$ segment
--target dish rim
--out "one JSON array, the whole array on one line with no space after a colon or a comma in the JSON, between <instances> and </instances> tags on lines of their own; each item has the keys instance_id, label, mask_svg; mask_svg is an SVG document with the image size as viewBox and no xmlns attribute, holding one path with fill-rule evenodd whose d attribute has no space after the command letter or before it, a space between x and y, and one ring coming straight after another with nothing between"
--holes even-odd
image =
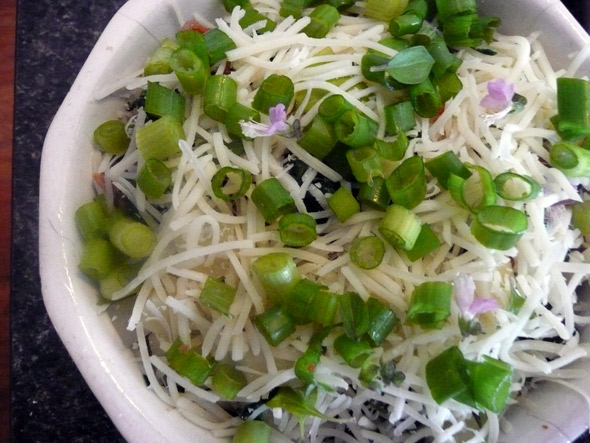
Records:
<instances>
[{"instance_id":1,"label":"dish rim","mask_svg":"<svg viewBox=\"0 0 590 443\"><path fill-rule=\"evenodd\" d=\"M39 209L39 260L43 300L52 322L66 348L91 389L125 439L129 441L176 441L223 441L215 439L207 432L186 420L175 410L169 407L144 385L139 366L104 313L99 315L95 299L80 299L80 294L95 292L90 285L76 273L77 265L76 247L81 243L76 235L72 209L77 204L67 198L73 191L64 192L70 177L81 176L84 165L75 174L68 171L70 158L62 153L74 153L74 141L63 142L70 139L72 127L76 128L76 142L85 139L90 146L88 133L80 134L88 109L94 103L94 88L87 88L86 84L99 85L103 71L97 68L97 64L115 57L134 33L143 34L154 47L159 42L158 36L166 35L164 26L157 25L153 28L144 23L156 23L154 18L159 12L169 19L186 12L195 2L190 0L177 0L178 10L172 7L172 1L151 0L130 0L114 15L97 42L58 111L47 134L42 152ZM531 14L527 21L550 15L550 23L567 23L569 48L573 41L590 46L590 38L561 2L549 0L520 0L516 8L525 11L528 7L539 10L538 15ZM561 438L571 438L585 429L579 427L566 435L558 425L541 418L541 423L550 425L552 431ZM513 0L480 1L483 9L495 10L510 5L514 11ZM89 189L76 190L79 204L91 194ZM106 109L115 109L118 101L106 99Z\"/></svg>"}]
</instances>

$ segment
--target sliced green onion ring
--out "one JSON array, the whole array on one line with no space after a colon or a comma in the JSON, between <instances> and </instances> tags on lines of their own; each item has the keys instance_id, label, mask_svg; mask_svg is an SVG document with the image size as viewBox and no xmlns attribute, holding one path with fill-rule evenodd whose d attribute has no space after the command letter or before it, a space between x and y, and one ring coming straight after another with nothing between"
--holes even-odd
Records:
<instances>
[{"instance_id":1,"label":"sliced green onion ring","mask_svg":"<svg viewBox=\"0 0 590 443\"><path fill-rule=\"evenodd\" d=\"M528 225L527 216L523 211L514 208L492 205L484 208L476 214L475 218L471 225L471 232L478 241L487 248L501 250L507 250L515 245L527 229Z\"/></svg>"},{"instance_id":2,"label":"sliced green onion ring","mask_svg":"<svg viewBox=\"0 0 590 443\"><path fill-rule=\"evenodd\" d=\"M254 317L254 323L258 330L263 335L267 342L273 346L277 346L279 344L295 331L295 324L284 308L280 305L275 305L273 307Z\"/></svg>"},{"instance_id":3,"label":"sliced green onion ring","mask_svg":"<svg viewBox=\"0 0 590 443\"><path fill-rule=\"evenodd\" d=\"M506 172L497 176L494 180L494 184L496 189L496 193L502 198L506 200L517 201L523 201L533 199L538 196L541 190L541 186L531 177L510 172Z\"/></svg>"},{"instance_id":4,"label":"sliced green onion ring","mask_svg":"<svg viewBox=\"0 0 590 443\"><path fill-rule=\"evenodd\" d=\"M252 269L264 289L267 296L273 302L277 303L286 300L297 283L301 278L293 259L289 254L281 252L274 252L257 258L252 264Z\"/></svg>"},{"instance_id":5,"label":"sliced green onion ring","mask_svg":"<svg viewBox=\"0 0 590 443\"><path fill-rule=\"evenodd\" d=\"M349 253L351 261L360 268L368 270L378 267L382 262L385 251L384 243L380 238L374 235L355 238L351 244L351 248Z\"/></svg>"},{"instance_id":6,"label":"sliced green onion ring","mask_svg":"<svg viewBox=\"0 0 590 443\"><path fill-rule=\"evenodd\" d=\"M470 395L469 382L466 362L462 353L457 346L452 346L440 354L429 361L426 366L426 381L433 399L440 405L447 400L461 396Z\"/></svg>"},{"instance_id":7,"label":"sliced green onion ring","mask_svg":"<svg viewBox=\"0 0 590 443\"><path fill-rule=\"evenodd\" d=\"M226 166L218 170L213 176L211 184L214 195L219 198L228 202L233 201L245 195L249 188L252 182L252 175L250 172L240 168Z\"/></svg>"},{"instance_id":8,"label":"sliced green onion ring","mask_svg":"<svg viewBox=\"0 0 590 443\"><path fill-rule=\"evenodd\" d=\"M389 206L384 217L382 218L381 223L378 229L380 233L388 243L395 247L398 247L404 250L408 250L412 249L421 231L421 224L419 219L416 215L406 208L400 205L393 204Z\"/></svg>"},{"instance_id":9,"label":"sliced green onion ring","mask_svg":"<svg viewBox=\"0 0 590 443\"><path fill-rule=\"evenodd\" d=\"M435 281L433 282L425 282L415 288L412 294L406 322L410 324L417 324L424 329L441 329L450 314L452 291L452 286L449 282Z\"/></svg>"},{"instance_id":10,"label":"sliced green onion ring","mask_svg":"<svg viewBox=\"0 0 590 443\"><path fill-rule=\"evenodd\" d=\"M296 205L288 190L284 188L276 177L271 177L259 183L252 192L251 198L267 223L271 223L282 215L296 211Z\"/></svg>"},{"instance_id":11,"label":"sliced green onion ring","mask_svg":"<svg viewBox=\"0 0 590 443\"><path fill-rule=\"evenodd\" d=\"M367 337L372 346L379 346L384 342L388 335L392 332L398 321L397 317L393 311L387 306L375 298L371 297L367 301L368 320Z\"/></svg>"},{"instance_id":12,"label":"sliced green onion ring","mask_svg":"<svg viewBox=\"0 0 590 443\"><path fill-rule=\"evenodd\" d=\"M576 203L572 206L572 226L580 230L583 235L590 235L590 201L584 201Z\"/></svg>"},{"instance_id":13,"label":"sliced green onion ring","mask_svg":"<svg viewBox=\"0 0 590 443\"><path fill-rule=\"evenodd\" d=\"M360 205L351 192L346 187L341 187L328 198L328 204L340 222L344 222L352 216L360 211Z\"/></svg>"},{"instance_id":14,"label":"sliced green onion ring","mask_svg":"<svg viewBox=\"0 0 590 443\"><path fill-rule=\"evenodd\" d=\"M227 316L229 315L229 311L234 299L236 293L236 289L217 279L210 277L208 277L200 294L199 299L202 304Z\"/></svg>"},{"instance_id":15,"label":"sliced green onion ring","mask_svg":"<svg viewBox=\"0 0 590 443\"><path fill-rule=\"evenodd\" d=\"M367 306L363 299L356 293L352 292L348 292L341 295L339 302L339 309L342 320L343 327L347 336L356 341L360 340L363 335L367 332L369 324L369 315Z\"/></svg>"},{"instance_id":16,"label":"sliced green onion ring","mask_svg":"<svg viewBox=\"0 0 590 443\"><path fill-rule=\"evenodd\" d=\"M464 166L470 171L475 172L468 178L464 178L452 173L448 176L447 185L453 199L461 206L475 213L485 207L492 205L496 202L496 195L494 183L491 175L487 169L473 164L466 163Z\"/></svg>"},{"instance_id":17,"label":"sliced green onion ring","mask_svg":"<svg viewBox=\"0 0 590 443\"><path fill-rule=\"evenodd\" d=\"M427 255L437 249L442 243L436 234L428 224L423 224L417 239L414 245L411 249L406 251L406 254L409 260L413 262Z\"/></svg>"},{"instance_id":18,"label":"sliced green onion ring","mask_svg":"<svg viewBox=\"0 0 590 443\"><path fill-rule=\"evenodd\" d=\"M423 158L420 156L412 156L403 161L392 173L386 180L386 186L392 201L396 204L412 209L424 200L427 186Z\"/></svg>"},{"instance_id":19,"label":"sliced green onion ring","mask_svg":"<svg viewBox=\"0 0 590 443\"><path fill-rule=\"evenodd\" d=\"M246 377L243 373L231 365L223 363L217 363L213 368L211 376L211 384L213 389L225 399L232 400L237 396L237 394L247 383Z\"/></svg>"},{"instance_id":20,"label":"sliced green onion ring","mask_svg":"<svg viewBox=\"0 0 590 443\"><path fill-rule=\"evenodd\" d=\"M360 368L363 364L374 352L367 340L362 340L356 341L352 339L346 334L341 334L334 342L334 348L339 355L345 360L348 365L354 368Z\"/></svg>"},{"instance_id":21,"label":"sliced green onion ring","mask_svg":"<svg viewBox=\"0 0 590 443\"><path fill-rule=\"evenodd\" d=\"M289 214L285 214L279 221L279 232L281 240L285 245L293 247L303 247L308 245L314 241L317 237L316 226L316 222L313 217L306 213L291 213Z\"/></svg>"}]
</instances>

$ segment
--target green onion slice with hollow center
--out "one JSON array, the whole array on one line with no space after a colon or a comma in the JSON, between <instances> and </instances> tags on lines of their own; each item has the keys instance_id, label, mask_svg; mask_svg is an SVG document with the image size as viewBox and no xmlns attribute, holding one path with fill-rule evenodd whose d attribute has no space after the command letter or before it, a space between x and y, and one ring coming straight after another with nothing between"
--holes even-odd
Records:
<instances>
[{"instance_id":1,"label":"green onion slice with hollow center","mask_svg":"<svg viewBox=\"0 0 590 443\"><path fill-rule=\"evenodd\" d=\"M410 209L414 208L424 200L426 194L427 186L424 168L424 162L422 156L412 156L405 160L392 173L386 180L386 186L392 201L397 204Z\"/></svg>"},{"instance_id":2,"label":"green onion slice with hollow center","mask_svg":"<svg viewBox=\"0 0 590 443\"><path fill-rule=\"evenodd\" d=\"M301 247L306 246L313 242L317 237L316 226L316 222L313 217L306 213L291 213L283 215L279 221L279 232L281 240L285 245L293 247Z\"/></svg>"},{"instance_id":3,"label":"green onion slice with hollow center","mask_svg":"<svg viewBox=\"0 0 590 443\"><path fill-rule=\"evenodd\" d=\"M489 205L493 205L496 201L496 195L494 183L491 175L487 169L473 164L466 163L464 166L470 171L474 173L466 179L452 173L448 178L447 185L452 197L458 204L474 213Z\"/></svg>"},{"instance_id":4,"label":"green onion slice with hollow center","mask_svg":"<svg viewBox=\"0 0 590 443\"><path fill-rule=\"evenodd\" d=\"M421 231L421 223L418 217L408 209L400 205L393 204L388 207L385 215L382 219L381 223L378 229L383 238L394 247L398 247L404 250L408 250L412 249Z\"/></svg>"},{"instance_id":5,"label":"green onion slice with hollow center","mask_svg":"<svg viewBox=\"0 0 590 443\"><path fill-rule=\"evenodd\" d=\"M492 205L484 208L478 212L471 226L471 232L478 241L487 248L501 250L507 250L515 245L527 229L528 225L527 216L523 211L514 208Z\"/></svg>"},{"instance_id":6,"label":"green onion slice with hollow center","mask_svg":"<svg viewBox=\"0 0 590 443\"><path fill-rule=\"evenodd\" d=\"M245 195L249 188L252 182L252 174L244 169L226 166L220 169L215 173L212 179L212 189L215 196L225 201L233 201Z\"/></svg>"},{"instance_id":7,"label":"green onion slice with hollow center","mask_svg":"<svg viewBox=\"0 0 590 443\"><path fill-rule=\"evenodd\" d=\"M384 243L380 238L374 235L357 237L352 243L349 255L352 262L360 268L368 270L378 267L382 262L385 251Z\"/></svg>"},{"instance_id":8,"label":"green onion slice with hollow center","mask_svg":"<svg viewBox=\"0 0 590 443\"><path fill-rule=\"evenodd\" d=\"M532 199L538 196L541 190L541 186L531 177L510 172L506 172L497 176L494 180L494 184L496 189L496 193L502 198L506 200L517 201L523 201Z\"/></svg>"},{"instance_id":9,"label":"green onion slice with hollow center","mask_svg":"<svg viewBox=\"0 0 590 443\"><path fill-rule=\"evenodd\" d=\"M416 324L425 329L440 329L444 324L450 314L452 291L452 284L440 281L433 282L425 282L415 288L412 294L407 319L408 324Z\"/></svg>"}]
</instances>

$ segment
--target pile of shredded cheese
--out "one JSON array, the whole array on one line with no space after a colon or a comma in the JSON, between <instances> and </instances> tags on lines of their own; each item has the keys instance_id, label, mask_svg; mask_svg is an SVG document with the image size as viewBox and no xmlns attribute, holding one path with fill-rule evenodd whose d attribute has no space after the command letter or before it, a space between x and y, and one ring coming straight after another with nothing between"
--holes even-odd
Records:
<instances>
[{"instance_id":1,"label":"pile of shredded cheese","mask_svg":"<svg viewBox=\"0 0 590 443\"><path fill-rule=\"evenodd\" d=\"M133 143L122 159L102 154L96 163L96 172L104 174L108 198L114 186L132 202L146 221L157 229L158 245L137 276L115 299L140 286L127 327L137 332L138 353L150 386L160 399L217 437L231 437L242 420L231 413L232 407L206 386L196 387L173 371L162 356L176 338L218 361L231 361L248 377L248 384L238 393L238 402L253 403L250 418L263 416L273 427L273 441L289 441L301 438L297 419L286 412L261 405L272 389L296 380L292 365L306 348L314 327L305 324L279 346L271 348L254 326L251 318L269 307L263 291L251 274L252 261L271 252L284 251L295 258L300 275L327 285L332 292L356 291L364 300L371 296L387 304L402 321L375 354L383 361L395 360L397 369L406 375L401 386L384 386L381 393L364 387L358 380L359 370L349 367L332 348L333 334L324 341L327 350L315 372L317 380L336 389L332 393L319 390L315 408L326 415L345 419L346 423L333 423L310 417L305 422L305 441L380 442L416 442L431 436L437 441L496 441L502 418L490 412L481 428L472 419L472 408L451 400L439 406L430 395L424 376L425 363L452 345L458 345L468 359L477 360L489 355L514 367L513 398L531 377L570 379L584 375L566 366L588 355L588 347L580 343L576 326L590 321L575 311L576 290L590 274L590 250L578 230L570 228L571 213L563 203L581 200L579 188L590 189L588 181L573 182L549 165L545 142L559 139L548 121L556 112L555 78L575 72L553 71L535 35L527 37L497 35L489 47L495 56L465 48L457 54L463 62L458 72L464 87L435 121L419 118L417 127L407 135L412 139L406 157L418 154L427 160L451 149L462 161L482 165L493 175L508 171L531 176L543 187L542 195L530 201L511 204L527 213L530 227L515 247L505 252L488 249L477 242L469 231L470 213L457 205L433 178L429 180L427 198L413 210L423 223L428 223L443 243L434 253L413 262L389 246L380 267L366 271L351 263L348 252L351 241L361 235L375 234L383 213L371 210L361 212L340 224L328 207L325 193L314 180L320 175L339 183L341 176L298 146L296 139L276 136L244 140L245 156L239 157L228 148L230 138L224 126L203 115L200 96L186 96L191 110L184 124L186 140L181 141L181 155L166 162L173 171L173 185L161 200L148 202L133 180L143 161ZM298 119L303 129L317 116L319 102L305 111L313 88L342 95L367 116L379 122L378 137L386 139L383 108L392 93L377 85L366 85L360 71L360 59L369 47L393 56L397 52L377 42L388 35L386 24L361 16L344 15L326 38L314 39L300 33L310 19L280 18L278 0L255 0L252 6L278 23L275 30L259 35L254 31L264 23L241 29L239 8L213 25L225 32L238 46L226 54L233 70L229 75L238 82L238 102L249 103L262 79L273 73L288 75L305 98L298 107L289 109L289 124ZM274 176L290 191L300 212L308 212L303 199L309 192L321 209L310 214L318 221L318 239L303 249L287 248L280 242L277 223L266 225L251 199L243 198L230 205L212 196L211 176L222 166L236 166L250 171L258 182ZM481 315L482 333L463 337L458 326L459 311L454 302L451 316L440 330L425 330L404 323L412 290L424 281L453 281L460 272L472 276L479 296L495 298L504 309L508 305L512 286L527 300L517 315L501 308ZM491 126L485 123L485 110L480 105L488 81L500 78L515 83L517 93L527 98L526 107ZM221 277L238 291L228 317L200 305L198 298L207 276ZM175 74L125 79L127 89L144 88L149 80L179 89ZM291 176L284 163L294 157L309 166L300 183ZM142 110L131 120L133 132L147 123ZM573 70L583 62L578 58L572 62ZM329 81L346 78L339 86ZM363 9L359 1L351 12Z\"/></svg>"}]
</instances>

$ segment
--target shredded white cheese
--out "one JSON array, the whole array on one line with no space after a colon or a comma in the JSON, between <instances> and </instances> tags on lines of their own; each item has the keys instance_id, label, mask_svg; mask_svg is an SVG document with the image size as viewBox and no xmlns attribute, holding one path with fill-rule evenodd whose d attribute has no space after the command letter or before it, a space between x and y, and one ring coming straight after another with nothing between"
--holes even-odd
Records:
<instances>
[{"instance_id":1,"label":"shredded white cheese","mask_svg":"<svg viewBox=\"0 0 590 443\"><path fill-rule=\"evenodd\" d=\"M379 392L363 387L358 370L347 366L332 347L333 334L326 339L327 352L316 369L317 380L334 390L319 392L316 407L326 415L343 420L330 423L310 416L304 424L310 442L333 438L339 441L410 442L433 436L434 441L497 441L501 427L497 414L489 413L482 429L472 419L471 407L452 401L437 406L424 379L425 363L449 347L457 344L468 359L477 360L489 355L511 364L516 374L511 389L516 394L530 377L546 378L570 386L568 379L580 374L566 365L588 356L588 348L579 345L577 325L590 323L590 319L578 313L576 288L590 276L589 254L569 252L586 244L578 231L569 228L570 215L563 204L570 200L580 201L579 185L547 165L548 155L543 140L558 140L547 121L555 112L555 80L562 72L554 72L536 37L496 35L489 47L495 56L464 48L457 54L463 62L458 71L464 87L435 121L419 118L406 157L419 154L427 160L451 149L464 161L482 165L494 175L509 170L529 175L543 186L542 196L528 202L513 204L526 212L530 226L516 247L503 252L486 249L471 236L469 213L458 206L434 180L429 185L429 197L414 210L423 223L428 223L443 243L436 252L413 263L390 247L381 266L368 272L353 265L348 254L351 242L360 235L378 234L380 211L363 211L344 223L338 222L327 205L326 194L315 181L320 176L346 186L340 174L301 148L296 139L274 136L245 141L243 157L230 150L228 133L223 125L203 116L201 99L191 99L179 158L167 162L174 172L171 190L154 205L132 184L141 158L136 149L116 161L105 155L96 170L104 175L107 201L113 202L112 187L119 189L158 230L158 245L136 277L112 297L116 301L140 287L127 327L137 332L139 353L151 390L189 420L221 437L232 436L240 422L217 405L221 398L207 384L198 388L169 368L162 354L177 336L214 360L234 362L249 382L238 394L238 402L256 402L267 397L272 389L296 380L292 365L306 348L313 329L305 326L276 348L269 346L251 321L268 307L268 300L250 271L253 260L272 252L289 252L303 275L326 285L333 291L355 291L364 299L375 297L388 305L399 317L401 325L377 351L383 362L394 361L406 378L399 386L387 385ZM216 25L237 44L227 55L232 67L230 75L238 84L238 101L250 102L260 82L271 73L287 74L304 100L289 112L305 127L316 117L319 103L312 103L311 91L323 90L326 95L340 94L367 116L380 122L379 135L384 136L383 105L390 102L391 92L374 85L361 86L360 60L368 48L393 57L397 52L378 42L388 35L385 25L360 16L345 16L325 38L313 39L300 32L311 19L279 18L277 1L253 0L253 5L279 21L275 31L259 34L238 24L244 12L236 7L229 17L216 19ZM277 223L266 224L249 198L231 205L212 196L211 178L220 165L247 169L257 182L275 175L294 197L299 211L306 211L305 195L313 196L321 208L310 214L319 221L319 238L305 249L286 248L279 239ZM479 296L495 298L502 308L481 315L482 334L461 337L456 306L442 330L428 331L404 324L413 288L427 281L453 281L459 272L473 276ZM488 81L499 78L510 80L528 101L522 113L509 114L494 125L485 124L485 111L480 105ZM238 289L229 317L199 305L198 297L208 275L224 278ZM251 419L262 415L288 439L299 439L297 420L282 410L260 407L252 411ZM100 99L121 88L145 88L149 80L182 89L173 74L117 80L95 96ZM296 157L308 167L300 184L285 167L285 158ZM512 283L525 300L518 314L507 312ZM572 75L590 55L588 47L574 58L567 74ZM150 353L145 335L152 333ZM135 130L143 125L144 113ZM381 412L370 405L380 404Z\"/></svg>"}]
</instances>

